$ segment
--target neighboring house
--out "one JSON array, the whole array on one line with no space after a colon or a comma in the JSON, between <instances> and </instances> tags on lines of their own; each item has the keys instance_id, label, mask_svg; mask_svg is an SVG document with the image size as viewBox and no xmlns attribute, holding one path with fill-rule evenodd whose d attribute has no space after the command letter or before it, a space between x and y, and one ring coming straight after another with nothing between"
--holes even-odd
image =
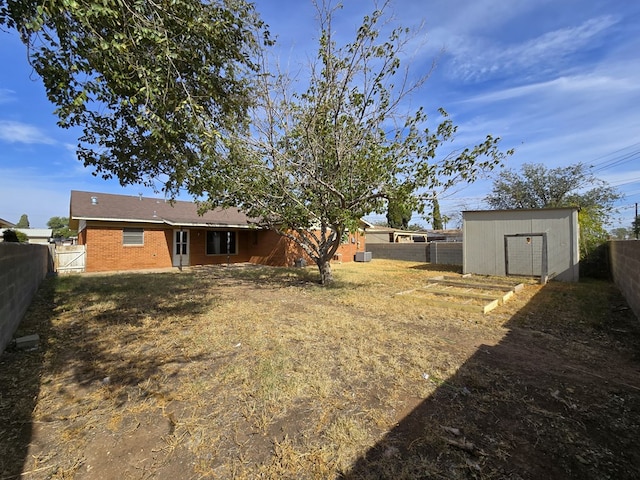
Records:
<instances>
[{"instance_id":1,"label":"neighboring house","mask_svg":"<svg viewBox=\"0 0 640 480\"><path fill-rule=\"evenodd\" d=\"M401 243L422 242L426 242L428 235L426 231L415 231L401 230L385 227L373 226L367 229L367 244Z\"/></svg>"},{"instance_id":2,"label":"neighboring house","mask_svg":"<svg viewBox=\"0 0 640 480\"><path fill-rule=\"evenodd\" d=\"M13 228L14 231L22 233L28 237L28 243L33 244L48 244L51 242L53 230L49 229Z\"/></svg>"},{"instance_id":3,"label":"neighboring house","mask_svg":"<svg viewBox=\"0 0 640 480\"><path fill-rule=\"evenodd\" d=\"M132 270L248 262L276 266L292 266L305 256L296 244L272 231L255 226L248 217L235 208L217 209L199 215L196 203L181 201L174 202L146 197L71 191L69 228L78 231L78 244L86 247L85 272ZM343 261L353 261L356 251L363 251L365 247L365 236L359 231L349 235L338 251L336 257Z\"/></svg>"},{"instance_id":4,"label":"neighboring house","mask_svg":"<svg viewBox=\"0 0 640 480\"><path fill-rule=\"evenodd\" d=\"M463 211L463 273L503 276L529 276L540 277L542 283L553 278L563 281L579 281L579 243L578 208L551 208L545 209L494 210L486 211Z\"/></svg>"},{"instance_id":5,"label":"neighboring house","mask_svg":"<svg viewBox=\"0 0 640 480\"><path fill-rule=\"evenodd\" d=\"M12 223L0 218L0 231L4 231L6 229L11 229L15 227L16 226Z\"/></svg>"},{"instance_id":6,"label":"neighboring house","mask_svg":"<svg viewBox=\"0 0 640 480\"><path fill-rule=\"evenodd\" d=\"M446 230L428 230L428 242L463 242L463 234L462 230L456 229L450 229Z\"/></svg>"}]
</instances>

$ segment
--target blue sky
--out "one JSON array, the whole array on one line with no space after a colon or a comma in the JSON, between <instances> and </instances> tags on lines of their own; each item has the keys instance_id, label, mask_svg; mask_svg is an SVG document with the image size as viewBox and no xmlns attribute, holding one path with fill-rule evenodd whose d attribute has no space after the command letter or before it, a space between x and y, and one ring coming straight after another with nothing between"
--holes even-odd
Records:
<instances>
[{"instance_id":1,"label":"blue sky","mask_svg":"<svg viewBox=\"0 0 640 480\"><path fill-rule=\"evenodd\" d=\"M631 226L635 203L640 201L640 1L613 0L397 0L392 5L394 23L415 29L416 34L405 59L416 76L429 70L435 58L437 65L421 92L412 98L412 103L423 105L429 113L442 106L459 126L457 143L463 145L481 141L487 133L502 137L504 148L516 148L516 154L508 160L508 167L517 169L524 163L543 163L551 168L582 162L593 166L594 173L625 195L613 226ZM67 216L70 190L157 196L151 190L139 186L121 187L118 182L98 179L76 159L74 152L78 131L58 129L53 107L46 98L41 80L31 71L26 58L26 50L13 33L0 33L0 117L0 218L16 223L22 214L27 213L32 228L44 227L51 216ZM281 63L294 73L302 69L315 54L317 36L312 5L304 0L256 1L257 8L276 38ZM440 199L442 213L455 218L459 211L487 208L482 199L491 191L490 178L448 192ZM351 39L364 14L369 13L373 3L362 0L346 0L335 25L339 38ZM369 220L383 220L385 215L372 215ZM421 223L415 215L411 223Z\"/></svg>"}]
</instances>

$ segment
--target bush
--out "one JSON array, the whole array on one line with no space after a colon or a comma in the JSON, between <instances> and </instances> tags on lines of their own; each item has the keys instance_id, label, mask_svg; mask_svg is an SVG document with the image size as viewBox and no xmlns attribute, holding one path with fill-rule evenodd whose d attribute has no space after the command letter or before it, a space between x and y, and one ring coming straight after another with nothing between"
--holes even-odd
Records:
<instances>
[{"instance_id":1,"label":"bush","mask_svg":"<svg viewBox=\"0 0 640 480\"><path fill-rule=\"evenodd\" d=\"M3 241L6 242L20 243L24 242L28 242L28 237L24 233L9 229L3 230Z\"/></svg>"}]
</instances>

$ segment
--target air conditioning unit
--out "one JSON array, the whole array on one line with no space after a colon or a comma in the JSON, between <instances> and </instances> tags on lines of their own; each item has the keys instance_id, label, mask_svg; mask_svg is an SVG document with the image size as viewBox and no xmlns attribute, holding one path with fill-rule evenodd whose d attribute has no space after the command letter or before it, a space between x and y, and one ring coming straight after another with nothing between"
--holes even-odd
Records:
<instances>
[{"instance_id":1,"label":"air conditioning unit","mask_svg":"<svg viewBox=\"0 0 640 480\"><path fill-rule=\"evenodd\" d=\"M372 257L372 252L356 252L355 257L355 261L358 262L367 262L371 261Z\"/></svg>"}]
</instances>

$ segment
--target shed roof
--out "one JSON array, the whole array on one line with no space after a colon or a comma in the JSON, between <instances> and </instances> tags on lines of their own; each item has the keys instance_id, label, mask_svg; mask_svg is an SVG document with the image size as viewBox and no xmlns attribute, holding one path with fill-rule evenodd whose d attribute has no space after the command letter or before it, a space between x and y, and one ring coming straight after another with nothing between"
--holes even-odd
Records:
<instances>
[{"instance_id":1,"label":"shed roof","mask_svg":"<svg viewBox=\"0 0 640 480\"><path fill-rule=\"evenodd\" d=\"M472 210L465 210L461 213L474 213L497 212L495 213L504 212L527 212L546 211L550 211L557 210L555 211L570 210L579 211L581 207L552 207L550 208L546 208L524 209L504 209Z\"/></svg>"},{"instance_id":2,"label":"shed roof","mask_svg":"<svg viewBox=\"0 0 640 480\"><path fill-rule=\"evenodd\" d=\"M195 202L179 201L171 202L167 200L140 196L121 195L79 191L71 191L70 210L70 228L77 229L79 220L131 222L142 223L165 224L173 226L197 226L220 227L249 228L251 221L247 216L236 208L218 208L205 212L201 216L198 212L198 207Z\"/></svg>"}]
</instances>

